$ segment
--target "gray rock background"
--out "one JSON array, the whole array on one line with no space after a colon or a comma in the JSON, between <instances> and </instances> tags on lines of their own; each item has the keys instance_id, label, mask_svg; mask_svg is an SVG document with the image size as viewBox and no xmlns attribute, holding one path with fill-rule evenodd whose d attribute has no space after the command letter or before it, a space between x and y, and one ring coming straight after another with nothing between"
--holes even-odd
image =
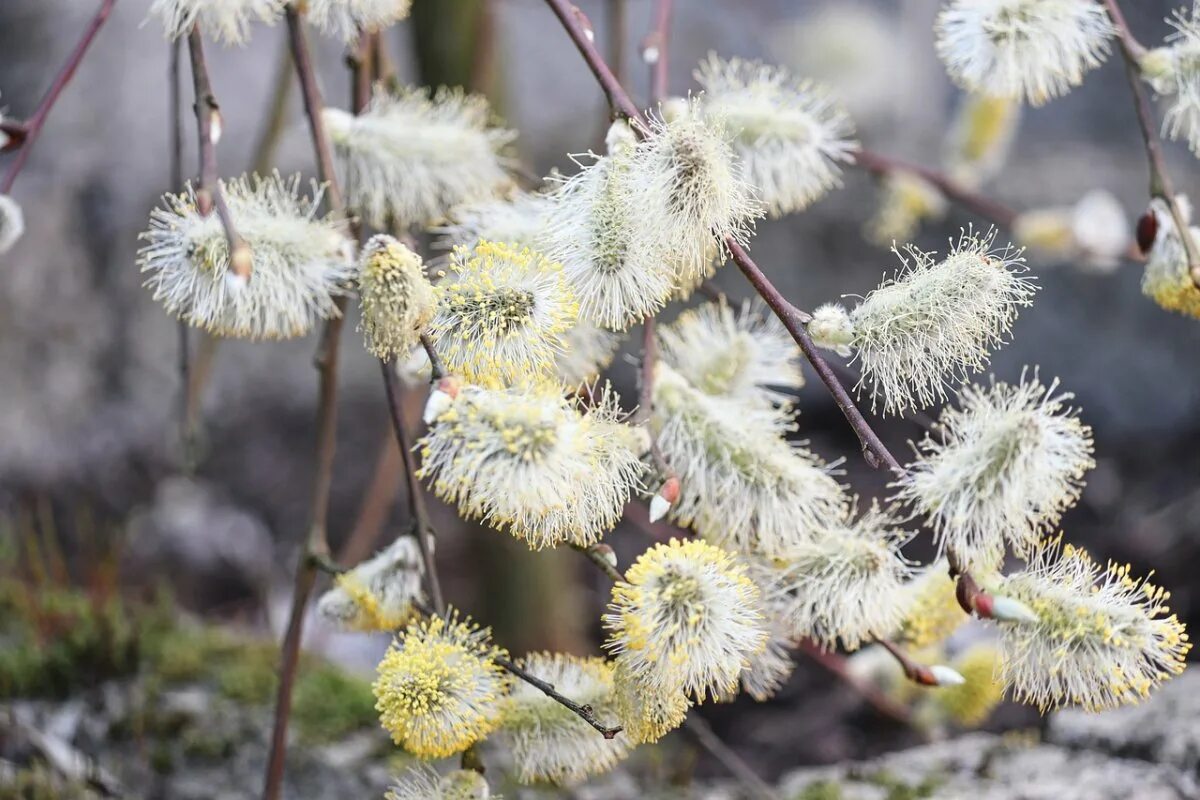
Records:
<instances>
[{"instance_id":1,"label":"gray rock background","mask_svg":"<svg viewBox=\"0 0 1200 800\"><path fill-rule=\"evenodd\" d=\"M79 508L132 538L133 580L167 576L197 607L221 610L280 594L307 523L316 387L310 360L316 338L280 344L222 343L204 406L205 457L195 483L178 478L176 328L143 288L135 266L136 238L168 180L167 45L154 21L143 25L148 0L123 0L55 111L14 190L29 222L25 238L0 261L0 515L16 521L46 498L60 520L76 519ZM1025 364L1062 379L1096 432L1098 465L1080 504L1063 522L1068 539L1158 575L1186 620L1200 614L1193 576L1200 557L1200 323L1165 313L1140 295L1136 264L1104 277L1033 259L1043 290L1015 327L1015 340L992 362L997 377L1013 379ZM1017 208L1071 204L1090 188L1115 192L1132 219L1145 207L1146 172L1120 59L1113 57L1067 97L1026 112L1008 166L988 192ZM540 175L600 141L604 108L599 89L547 9L537 0L495 0L498 85L530 171ZM862 37L871 70L856 86L862 141L881 152L933 165L957 96L932 51L933 0L857 4L884 16L883 38ZM802 308L872 287L896 260L860 236L877 196L872 181L852 170L844 187L801 215L761 224L752 252L781 289ZM671 54L672 91L694 89L688 73L707 52L804 63L804 25L835 2L679 0ZM95 8L89 0L5 0L0 5L0 101L16 119L29 114ZM755 738L741 706L716 716L719 732L756 745L752 755L766 770L875 753L904 738L874 717L852 715L822 675L802 670L781 700L757 711L788 725L802 707L852 716L829 737L794 746ZM347 536L387 427L376 367L351 334L343 339L342 397L331 531L335 544ZM245 49L208 48L213 80L226 120L219 161L226 176L248 168L284 33L260 27ZM801 431L826 458L847 457L848 478L866 496L879 490L880 478L860 466L854 442L833 404L812 376L801 400ZM486 609L498 601L474 543L480 535L438 508L449 593L468 609ZM313 172L308 141L295 97L277 164L283 172ZM339 45L313 37L327 100L344 106L347 89ZM1162 20L1174 3L1143 0L1123 4L1140 39L1155 43L1168 31ZM645 71L634 57L651 10L649 0L629 0L630 83L637 97L645 96ZM1179 189L1195 194L1198 163L1182 146L1169 145L1167 157ZM585 598L563 598L560 615L597 611L599 583L578 567ZM935 249L973 217L955 209L944 224L923 231L917 243ZM403 75L414 76L408 29L401 25L390 42ZM909 422L889 420L878 427L896 449L921 431ZM644 544L634 532L619 529L612 540L624 559ZM745 281L729 266L717 281L733 297L747 296ZM633 367L618 359L611 378L632 397ZM581 4L604 42L604 3L584 0ZM194 168L191 120L185 125L188 172ZM63 521L64 538L79 534Z\"/></svg>"}]
</instances>

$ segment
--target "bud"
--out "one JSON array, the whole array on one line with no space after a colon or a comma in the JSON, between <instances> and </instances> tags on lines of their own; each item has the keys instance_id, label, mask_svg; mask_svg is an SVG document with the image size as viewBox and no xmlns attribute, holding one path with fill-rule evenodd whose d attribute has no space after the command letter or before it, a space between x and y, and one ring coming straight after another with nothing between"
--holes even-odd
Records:
<instances>
[{"instance_id":1,"label":"bud","mask_svg":"<svg viewBox=\"0 0 1200 800\"><path fill-rule=\"evenodd\" d=\"M585 36L590 43L594 43L595 39L595 34L592 24L587 16L576 6L572 6L573 13Z\"/></svg>"},{"instance_id":2,"label":"bud","mask_svg":"<svg viewBox=\"0 0 1200 800\"><path fill-rule=\"evenodd\" d=\"M1136 227L1136 238L1139 249L1143 255L1148 255L1154 244L1157 236L1158 226L1157 218L1153 211L1148 210L1138 219Z\"/></svg>"},{"instance_id":3,"label":"bud","mask_svg":"<svg viewBox=\"0 0 1200 800\"><path fill-rule=\"evenodd\" d=\"M219 143L223 132L223 118L218 108L213 107L211 112L210 123L210 139L214 147Z\"/></svg>"},{"instance_id":4,"label":"bud","mask_svg":"<svg viewBox=\"0 0 1200 800\"><path fill-rule=\"evenodd\" d=\"M816 345L832 350L842 357L849 357L852 353L849 345L853 340L854 330L853 325L846 310L840 304L823 304L815 310L807 327L809 333Z\"/></svg>"},{"instance_id":5,"label":"bud","mask_svg":"<svg viewBox=\"0 0 1200 800\"><path fill-rule=\"evenodd\" d=\"M665 481L651 501L649 513L649 519L651 523L656 522L664 517L673 504L678 500L680 492L680 482L677 477L672 476Z\"/></svg>"},{"instance_id":6,"label":"bud","mask_svg":"<svg viewBox=\"0 0 1200 800\"><path fill-rule=\"evenodd\" d=\"M443 377L435 385L429 396L423 412L423 420L427 425L431 425L446 411L450 408L458 394L459 384L457 379L452 377Z\"/></svg>"},{"instance_id":7,"label":"bud","mask_svg":"<svg viewBox=\"0 0 1200 800\"><path fill-rule=\"evenodd\" d=\"M984 595L991 600L990 618L998 621L1035 624L1040 621L1038 616L1030 607L1018 600L1003 596L992 596Z\"/></svg>"},{"instance_id":8,"label":"bud","mask_svg":"<svg viewBox=\"0 0 1200 800\"><path fill-rule=\"evenodd\" d=\"M660 51L657 44L650 44L645 47L642 52L642 58L646 64L651 65L657 64L660 56Z\"/></svg>"},{"instance_id":9,"label":"bud","mask_svg":"<svg viewBox=\"0 0 1200 800\"><path fill-rule=\"evenodd\" d=\"M597 555L606 563L616 570L618 567L618 561L614 550L609 545L601 543L593 546L591 549L593 553Z\"/></svg>"},{"instance_id":10,"label":"bud","mask_svg":"<svg viewBox=\"0 0 1200 800\"><path fill-rule=\"evenodd\" d=\"M0 254L7 252L20 238L24 232L25 226L22 208L10 195L0 194Z\"/></svg>"},{"instance_id":11,"label":"bud","mask_svg":"<svg viewBox=\"0 0 1200 800\"><path fill-rule=\"evenodd\" d=\"M617 152L628 151L637 145L637 138L626 119L617 119L610 126L605 136L606 152L611 155Z\"/></svg>"},{"instance_id":12,"label":"bud","mask_svg":"<svg viewBox=\"0 0 1200 800\"><path fill-rule=\"evenodd\" d=\"M1160 47L1146 50L1138 61L1138 67L1144 79L1160 94L1170 93L1170 86L1176 75L1176 60L1170 47Z\"/></svg>"},{"instance_id":13,"label":"bud","mask_svg":"<svg viewBox=\"0 0 1200 800\"><path fill-rule=\"evenodd\" d=\"M934 665L928 668L929 677L933 678L930 685L943 687L946 686L957 686L965 683L965 678L957 671L949 666L941 665Z\"/></svg>"},{"instance_id":14,"label":"bud","mask_svg":"<svg viewBox=\"0 0 1200 800\"><path fill-rule=\"evenodd\" d=\"M232 252L230 260L230 271L239 278L244 286L250 276L252 271L253 258L249 247L243 242L239 241Z\"/></svg>"}]
</instances>

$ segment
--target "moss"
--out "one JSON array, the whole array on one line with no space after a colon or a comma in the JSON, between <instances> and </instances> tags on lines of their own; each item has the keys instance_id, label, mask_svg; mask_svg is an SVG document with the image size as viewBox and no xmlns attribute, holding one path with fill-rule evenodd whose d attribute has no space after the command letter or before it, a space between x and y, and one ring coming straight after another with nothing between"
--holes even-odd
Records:
<instances>
[{"instance_id":1,"label":"moss","mask_svg":"<svg viewBox=\"0 0 1200 800\"><path fill-rule=\"evenodd\" d=\"M840 786L836 781L828 780L821 780L808 785L798 794L794 796L793 800L842 800L843 794Z\"/></svg>"},{"instance_id":2,"label":"moss","mask_svg":"<svg viewBox=\"0 0 1200 800\"><path fill-rule=\"evenodd\" d=\"M42 764L36 763L29 767L18 768L4 784L0 786L0 800L79 800L90 800L97 797L85 784L73 781L67 781L60 775Z\"/></svg>"},{"instance_id":3,"label":"moss","mask_svg":"<svg viewBox=\"0 0 1200 800\"><path fill-rule=\"evenodd\" d=\"M918 784L910 784L885 771L881 771L863 777L865 781L887 790L886 800L923 800L932 796L943 782L941 778L931 775L924 778Z\"/></svg>"},{"instance_id":4,"label":"moss","mask_svg":"<svg viewBox=\"0 0 1200 800\"><path fill-rule=\"evenodd\" d=\"M77 589L50 587L32 589L25 583L11 579L0 579L0 680L0 699L21 696L65 696L78 687L134 673L138 669L143 620L131 614L119 597L97 598Z\"/></svg>"},{"instance_id":5,"label":"moss","mask_svg":"<svg viewBox=\"0 0 1200 800\"><path fill-rule=\"evenodd\" d=\"M278 653L273 646L249 642L245 642L232 650L211 654L218 665L215 676L218 688L222 695L238 702L250 704L266 704L274 697L278 685L277 666Z\"/></svg>"},{"instance_id":6,"label":"moss","mask_svg":"<svg viewBox=\"0 0 1200 800\"><path fill-rule=\"evenodd\" d=\"M349 674L332 665L310 662L303 665L298 679L294 703L294 719L301 737L309 741L326 741L339 738L358 729L377 727L378 717L375 707L375 698L369 681Z\"/></svg>"}]
</instances>

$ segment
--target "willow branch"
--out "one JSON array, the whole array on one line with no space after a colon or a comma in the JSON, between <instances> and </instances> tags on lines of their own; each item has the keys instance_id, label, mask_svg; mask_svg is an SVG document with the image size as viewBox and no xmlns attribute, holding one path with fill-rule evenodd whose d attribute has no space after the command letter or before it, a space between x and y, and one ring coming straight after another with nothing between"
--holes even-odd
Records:
<instances>
[{"instance_id":1,"label":"willow branch","mask_svg":"<svg viewBox=\"0 0 1200 800\"><path fill-rule=\"evenodd\" d=\"M857 677L848 667L844 656L825 650L810 640L806 639L798 642L799 648L816 663L823 667L849 687L879 713L902 724L911 726L913 723L909 709L893 700L869 682Z\"/></svg>"},{"instance_id":2,"label":"willow branch","mask_svg":"<svg viewBox=\"0 0 1200 800\"><path fill-rule=\"evenodd\" d=\"M231 271L241 279L248 279L253 266L249 249L238 234L220 184L215 145L221 136L222 122L219 109L208 73L201 35L197 25L187 34L194 86L195 109L198 131L200 174L200 187L196 193L198 210L203 217L216 210L226 236Z\"/></svg>"},{"instance_id":3,"label":"willow branch","mask_svg":"<svg viewBox=\"0 0 1200 800\"><path fill-rule=\"evenodd\" d=\"M314 362L319 374L317 429L316 471L311 519L304 555L297 571L289 620L282 648L279 685L263 795L264 800L278 800L281 794L292 696L298 664L304 617L317 574L313 560L329 555L327 525L336 443L338 346L340 342L345 298L336 299L336 313L326 322ZM321 179L326 183L326 195L335 214L344 215L345 210L322 117L323 105L300 14L294 5L286 9L292 59L297 71Z\"/></svg>"},{"instance_id":4,"label":"willow branch","mask_svg":"<svg viewBox=\"0 0 1200 800\"><path fill-rule=\"evenodd\" d=\"M1160 198L1166 203L1185 250L1193 283L1200 288L1200 254L1193 237L1189 234L1190 226L1176 200L1176 193L1166 168L1160 141L1154 125L1150 103L1141 82L1139 62L1146 50L1134 38L1116 0L1103 0L1116 29L1121 51L1124 59L1126 76L1130 87L1149 170L1149 194L1151 198Z\"/></svg>"},{"instance_id":5,"label":"willow branch","mask_svg":"<svg viewBox=\"0 0 1200 800\"><path fill-rule=\"evenodd\" d=\"M859 440L864 458L873 469L885 466L897 476L903 475L904 470L868 423L833 370L820 353L804 327L811 319L811 315L799 309L784 297L759 268L739 242L728 236L723 243L747 279L784 325L821 378ZM565 0L547 0L604 90L615 113L619 112L641 125L634 127L638 136L645 137L648 126L629 95L620 84L579 22L573 6ZM955 555L950 551L949 556L957 574L966 574L965 570L957 569Z\"/></svg>"},{"instance_id":6,"label":"willow branch","mask_svg":"<svg viewBox=\"0 0 1200 800\"><path fill-rule=\"evenodd\" d=\"M501 657L495 657L494 662L521 680L533 686L555 701L572 711L607 739L612 739L624 729L620 726L614 727L608 727L604 725L596 718L594 711L590 705L581 705L557 692L552 684L540 679L521 668L507 658Z\"/></svg>"},{"instance_id":7,"label":"willow branch","mask_svg":"<svg viewBox=\"0 0 1200 800\"><path fill-rule=\"evenodd\" d=\"M431 382L435 382L446 375L444 364L436 350L435 346L431 337L426 333L420 334L420 342L427 354L431 368Z\"/></svg>"},{"instance_id":8,"label":"willow branch","mask_svg":"<svg viewBox=\"0 0 1200 800\"><path fill-rule=\"evenodd\" d=\"M1018 215L1016 211L963 186L937 170L886 156L861 147L852 154L854 165L874 175L882 177L892 173L901 172L915 175L935 187L946 197L973 212L1003 228L1011 229Z\"/></svg>"},{"instance_id":9,"label":"willow branch","mask_svg":"<svg viewBox=\"0 0 1200 800\"><path fill-rule=\"evenodd\" d=\"M169 100L168 104L170 161L169 174L170 191L178 192L183 185L183 122L181 72L182 46L180 41L176 40L170 43L169 58ZM177 322L177 365L179 376L179 429L183 469L190 473L195 463L195 443L191 424L190 403L191 367L189 324L182 319Z\"/></svg>"},{"instance_id":10,"label":"willow branch","mask_svg":"<svg viewBox=\"0 0 1200 800\"><path fill-rule=\"evenodd\" d=\"M751 796L763 800L782 800L781 796L754 771L740 756L717 737L705 720L697 715L692 714L685 719L683 726L698 744L726 768L747 790Z\"/></svg>"},{"instance_id":11,"label":"willow branch","mask_svg":"<svg viewBox=\"0 0 1200 800\"><path fill-rule=\"evenodd\" d=\"M96 13L83 34L37 107L32 117L18 126L6 126L5 131L11 139L8 149L19 148L17 154L0 184L0 194L9 194L17 177L26 163L34 144L39 137L50 113L64 90L72 79L90 46L110 15L116 0L102 0Z\"/></svg>"},{"instance_id":12,"label":"willow branch","mask_svg":"<svg viewBox=\"0 0 1200 800\"><path fill-rule=\"evenodd\" d=\"M434 560L433 545L434 534L428 516L413 454L413 445L404 419L399 386L393 361L380 360L392 426L404 465L409 507L415 519L416 536L435 610L439 614L444 614L446 608Z\"/></svg>"},{"instance_id":13,"label":"willow branch","mask_svg":"<svg viewBox=\"0 0 1200 800\"><path fill-rule=\"evenodd\" d=\"M604 551L600 550L598 545L584 546L572 543L570 546L587 557L592 564L602 571L609 578L615 582L623 582L624 578L619 571L608 559Z\"/></svg>"}]
</instances>

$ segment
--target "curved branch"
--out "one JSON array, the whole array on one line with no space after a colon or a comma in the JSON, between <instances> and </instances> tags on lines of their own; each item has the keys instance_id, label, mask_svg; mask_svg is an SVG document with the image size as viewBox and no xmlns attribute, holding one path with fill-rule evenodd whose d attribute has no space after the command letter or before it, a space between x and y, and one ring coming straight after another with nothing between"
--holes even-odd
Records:
<instances>
[{"instance_id":1,"label":"curved branch","mask_svg":"<svg viewBox=\"0 0 1200 800\"><path fill-rule=\"evenodd\" d=\"M8 149L19 148L16 156L0 184L0 194L9 194L18 175L26 163L33 146L39 137L50 112L76 72L88 49L110 15L116 0L102 0L94 17L39 104L32 117L18 126L6 126L4 131L13 138Z\"/></svg>"}]
</instances>

